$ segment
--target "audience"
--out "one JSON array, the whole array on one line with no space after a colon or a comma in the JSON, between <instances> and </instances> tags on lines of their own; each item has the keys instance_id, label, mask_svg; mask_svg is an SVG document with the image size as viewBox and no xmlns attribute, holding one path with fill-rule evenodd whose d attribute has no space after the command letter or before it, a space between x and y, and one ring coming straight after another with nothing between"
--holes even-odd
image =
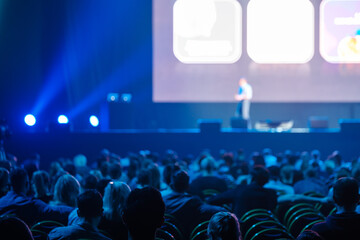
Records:
<instances>
[{"instance_id":1,"label":"audience","mask_svg":"<svg viewBox=\"0 0 360 240\"><path fill-rule=\"evenodd\" d=\"M122 217L126 226L127 226L129 233L129 238L133 240L154 240L155 238L156 229L160 228L164 221L165 205L161 195L157 189L150 187L144 187L146 188L132 190L130 194L127 199L123 213Z\"/></svg>"},{"instance_id":2,"label":"audience","mask_svg":"<svg viewBox=\"0 0 360 240\"><path fill-rule=\"evenodd\" d=\"M76 239L80 238L121 240L154 239L163 231L156 232L163 224L164 220L170 221L178 227L185 239L189 239L192 231L199 223L210 220L207 230L209 239L242 239L240 225L243 233L247 233L246 224L238 221L247 211L257 208L263 208L271 211L277 216L282 213L274 210L278 206L293 206L298 202L316 204L325 217L336 204L336 212L328 216L325 222L314 225L312 229L302 232L297 239L357 239L357 227L360 223L360 218L358 212L360 168L359 159L349 162L344 161L338 151L334 151L325 161L321 160L319 151L314 150L311 156L306 152L291 152L273 154L271 149L265 149L261 152L254 152L247 157L242 149L232 152L223 148L216 159L208 149L204 151L197 157L187 155L183 159L174 151L167 151L164 157L147 150L131 153L123 159L107 150L102 152L100 157L88 165L86 156L80 154L72 158L60 158L52 163L48 172L39 168L39 155L32 161L0 161L0 228L9 230L2 230L2 239L7 237L5 232L15 236L11 239L32 239L29 228L39 221L50 220L62 223L66 227L56 228L50 234L50 239ZM317 196L307 195L308 191ZM318 195L325 196L319 199ZM30 173L32 178L27 178Z\"/></svg>"},{"instance_id":3,"label":"audience","mask_svg":"<svg viewBox=\"0 0 360 240\"><path fill-rule=\"evenodd\" d=\"M234 214L227 212L221 212L214 214L210 220L208 227L208 233L210 240L242 240L240 228L239 223L237 218Z\"/></svg>"},{"instance_id":4,"label":"audience","mask_svg":"<svg viewBox=\"0 0 360 240\"><path fill-rule=\"evenodd\" d=\"M77 198L77 202L78 208L77 213L80 219L77 223L63 227L59 227L52 230L49 234L50 240L73 239L88 239L107 240L111 239L105 236L98 231L97 227L101 219L103 211L103 201L100 193L95 190L88 190L81 194Z\"/></svg>"},{"instance_id":5,"label":"audience","mask_svg":"<svg viewBox=\"0 0 360 240\"><path fill-rule=\"evenodd\" d=\"M40 200L35 199L25 196L29 188L29 181L27 173L24 169L20 168L16 168L11 171L10 176L10 180L11 190L4 196L0 200L0 215L14 215L22 220L29 226L31 226L37 222L44 220L52 220L60 222L66 225L68 216L72 209L68 207L58 208L49 206Z\"/></svg>"}]
</instances>

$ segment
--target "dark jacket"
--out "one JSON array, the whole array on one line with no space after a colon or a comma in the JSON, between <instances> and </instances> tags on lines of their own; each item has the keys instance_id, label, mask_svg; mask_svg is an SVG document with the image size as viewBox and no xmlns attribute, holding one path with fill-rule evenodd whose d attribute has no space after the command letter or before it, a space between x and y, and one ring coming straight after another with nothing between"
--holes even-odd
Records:
<instances>
[{"instance_id":1,"label":"dark jacket","mask_svg":"<svg viewBox=\"0 0 360 240\"><path fill-rule=\"evenodd\" d=\"M319 223L314 225L311 229L317 232L326 240L345 240L360 239L360 214L354 213L343 213L341 214L335 214L328 216L325 222Z\"/></svg>"},{"instance_id":2,"label":"dark jacket","mask_svg":"<svg viewBox=\"0 0 360 240\"><path fill-rule=\"evenodd\" d=\"M269 209L267 210L274 211L277 204L277 195L275 190L271 189L267 189L255 183L252 183L248 185L240 185L236 188L232 189L220 194L209 199L209 203L212 204L218 205L232 203L234 212L236 216L240 219L243 214L250 210L258 208Z\"/></svg>"}]
</instances>

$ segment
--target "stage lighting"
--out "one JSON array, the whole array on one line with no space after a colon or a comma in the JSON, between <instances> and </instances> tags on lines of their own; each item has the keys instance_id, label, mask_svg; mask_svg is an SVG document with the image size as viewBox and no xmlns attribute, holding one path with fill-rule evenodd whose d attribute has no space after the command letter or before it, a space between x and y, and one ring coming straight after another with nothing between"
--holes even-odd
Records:
<instances>
[{"instance_id":1,"label":"stage lighting","mask_svg":"<svg viewBox=\"0 0 360 240\"><path fill-rule=\"evenodd\" d=\"M89 120L90 124L94 127L97 127L99 124L99 120L95 115L91 115L93 116L90 116Z\"/></svg>"},{"instance_id":2,"label":"stage lighting","mask_svg":"<svg viewBox=\"0 0 360 240\"><path fill-rule=\"evenodd\" d=\"M31 114L27 114L24 119L25 123L29 126L34 126L36 124L36 120L35 116Z\"/></svg>"},{"instance_id":3,"label":"stage lighting","mask_svg":"<svg viewBox=\"0 0 360 240\"><path fill-rule=\"evenodd\" d=\"M69 122L68 118L64 115L59 115L58 119L58 123L61 124L68 124Z\"/></svg>"}]
</instances>

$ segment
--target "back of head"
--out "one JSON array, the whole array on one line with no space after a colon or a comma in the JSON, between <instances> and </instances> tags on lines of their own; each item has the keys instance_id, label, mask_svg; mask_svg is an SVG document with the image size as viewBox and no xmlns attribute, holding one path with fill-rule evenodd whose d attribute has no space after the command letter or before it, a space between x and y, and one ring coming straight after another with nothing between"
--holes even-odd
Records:
<instances>
[{"instance_id":1,"label":"back of head","mask_svg":"<svg viewBox=\"0 0 360 240\"><path fill-rule=\"evenodd\" d=\"M55 187L54 195L54 199L59 202L68 206L75 207L76 207L76 199L78 195L80 192L80 185L78 181L72 176L69 174L68 174L61 176L57 181Z\"/></svg>"},{"instance_id":2,"label":"back of head","mask_svg":"<svg viewBox=\"0 0 360 240\"><path fill-rule=\"evenodd\" d=\"M78 196L77 199L78 210L79 217L82 217L88 220L101 216L103 211L103 202L101 194L96 190L92 189L86 191Z\"/></svg>"},{"instance_id":3,"label":"back of head","mask_svg":"<svg viewBox=\"0 0 360 240\"><path fill-rule=\"evenodd\" d=\"M26 223L21 220L21 219L14 217L6 217L0 219L0 225L1 239L6 240L20 239L23 240L33 240L33 238L30 230Z\"/></svg>"},{"instance_id":4,"label":"back of head","mask_svg":"<svg viewBox=\"0 0 360 240\"><path fill-rule=\"evenodd\" d=\"M261 186L265 185L269 180L270 175L268 170L265 167L261 166L255 166L251 172L252 180L252 182L254 182Z\"/></svg>"},{"instance_id":5,"label":"back of head","mask_svg":"<svg viewBox=\"0 0 360 240\"><path fill-rule=\"evenodd\" d=\"M345 177L337 180L333 187L333 197L336 204L343 207L351 207L357 204L359 200L359 187L358 183L354 178L350 177Z\"/></svg>"},{"instance_id":6,"label":"back of head","mask_svg":"<svg viewBox=\"0 0 360 240\"><path fill-rule=\"evenodd\" d=\"M87 165L87 160L86 156L83 155L83 154L80 154L76 155L73 159L74 165L77 167L83 167Z\"/></svg>"},{"instance_id":7,"label":"back of head","mask_svg":"<svg viewBox=\"0 0 360 240\"><path fill-rule=\"evenodd\" d=\"M239 223L237 218L234 214L227 212L219 212L215 214L214 214L211 219L208 226L208 234L211 240L241 240L241 235Z\"/></svg>"},{"instance_id":8,"label":"back of head","mask_svg":"<svg viewBox=\"0 0 360 240\"><path fill-rule=\"evenodd\" d=\"M114 162L116 163L111 163L109 166L109 174L110 178L115 180L120 178L122 174L122 168L120 164L121 163Z\"/></svg>"},{"instance_id":9,"label":"back of head","mask_svg":"<svg viewBox=\"0 0 360 240\"><path fill-rule=\"evenodd\" d=\"M323 238L316 232L312 230L306 230L302 232L296 239L297 240L323 240Z\"/></svg>"},{"instance_id":10,"label":"back of head","mask_svg":"<svg viewBox=\"0 0 360 240\"><path fill-rule=\"evenodd\" d=\"M280 167L276 166L271 166L267 168L269 172L270 176L271 179L278 180L280 177Z\"/></svg>"},{"instance_id":11,"label":"back of head","mask_svg":"<svg viewBox=\"0 0 360 240\"><path fill-rule=\"evenodd\" d=\"M120 218L121 216L122 211L125 205L126 200L128 197L131 191L129 186L125 183L117 181L111 182L113 181L109 182L105 189L104 198L103 196L104 204L104 208L106 217L108 217L112 219L118 217Z\"/></svg>"},{"instance_id":12,"label":"back of head","mask_svg":"<svg viewBox=\"0 0 360 240\"><path fill-rule=\"evenodd\" d=\"M177 171L180 170L180 166L176 163L174 164L169 164L164 167L163 174L163 180L167 185L171 185L169 184L171 183L173 174Z\"/></svg>"},{"instance_id":13,"label":"back of head","mask_svg":"<svg viewBox=\"0 0 360 240\"><path fill-rule=\"evenodd\" d=\"M123 211L123 219L125 223L129 230L130 234L134 237L138 238L143 237L153 237L157 228L161 226L164 220L165 206L164 202L160 193L157 189L150 187L146 187L141 189L134 189L130 194L127 199L125 207Z\"/></svg>"},{"instance_id":14,"label":"back of head","mask_svg":"<svg viewBox=\"0 0 360 240\"><path fill-rule=\"evenodd\" d=\"M10 173L10 183L13 190L14 191L17 193L21 193L23 191L27 189L28 181L28 176L26 171L22 168L14 168Z\"/></svg>"},{"instance_id":15,"label":"back of head","mask_svg":"<svg viewBox=\"0 0 360 240\"><path fill-rule=\"evenodd\" d=\"M211 157L210 156L205 158L201 161L200 165L201 169L206 171L206 172L210 173L215 170L215 160Z\"/></svg>"},{"instance_id":16,"label":"back of head","mask_svg":"<svg viewBox=\"0 0 360 240\"><path fill-rule=\"evenodd\" d=\"M84 190L91 189L96 189L97 184L98 182L98 178L95 176L91 174L88 175L81 181L81 185Z\"/></svg>"},{"instance_id":17,"label":"back of head","mask_svg":"<svg viewBox=\"0 0 360 240\"><path fill-rule=\"evenodd\" d=\"M7 169L3 168L0 167L0 197L6 194L8 190L9 182L9 171Z\"/></svg>"},{"instance_id":18,"label":"back of head","mask_svg":"<svg viewBox=\"0 0 360 240\"><path fill-rule=\"evenodd\" d=\"M46 195L48 193L50 185L50 179L48 173L44 171L40 170L35 172L34 173L32 177L32 183L35 189L35 191L37 195L37 197Z\"/></svg>"},{"instance_id":19,"label":"back of head","mask_svg":"<svg viewBox=\"0 0 360 240\"><path fill-rule=\"evenodd\" d=\"M172 177L172 181L171 186L174 191L181 193L185 192L188 188L189 186L189 176L186 171L180 170L179 169Z\"/></svg>"}]
</instances>

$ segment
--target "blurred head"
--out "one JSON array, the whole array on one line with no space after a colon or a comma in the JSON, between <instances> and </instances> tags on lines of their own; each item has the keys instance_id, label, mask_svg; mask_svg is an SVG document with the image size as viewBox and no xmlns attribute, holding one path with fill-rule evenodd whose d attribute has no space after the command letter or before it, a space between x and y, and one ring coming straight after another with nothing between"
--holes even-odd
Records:
<instances>
[{"instance_id":1,"label":"blurred head","mask_svg":"<svg viewBox=\"0 0 360 240\"><path fill-rule=\"evenodd\" d=\"M86 190L91 189L96 189L96 188L98 182L98 178L95 176L91 174L88 175L84 178L83 179L81 182L82 189Z\"/></svg>"},{"instance_id":2,"label":"blurred head","mask_svg":"<svg viewBox=\"0 0 360 240\"><path fill-rule=\"evenodd\" d=\"M115 162L109 165L108 171L109 171L108 173L110 177L110 178L115 180L120 178L122 174L122 168L120 164L121 163Z\"/></svg>"},{"instance_id":3,"label":"blurred head","mask_svg":"<svg viewBox=\"0 0 360 240\"><path fill-rule=\"evenodd\" d=\"M180 166L179 165L175 163L176 164L170 164L166 165L163 171L163 180L167 185L171 185L169 184L171 183L173 174L177 171L180 170Z\"/></svg>"},{"instance_id":4,"label":"blurred head","mask_svg":"<svg viewBox=\"0 0 360 240\"><path fill-rule=\"evenodd\" d=\"M337 205L351 210L353 208L354 210L356 206L359 201L359 187L358 183L354 178L350 177L345 177L337 180L333 187L333 197L334 201Z\"/></svg>"},{"instance_id":5,"label":"blurred head","mask_svg":"<svg viewBox=\"0 0 360 240\"><path fill-rule=\"evenodd\" d=\"M20 193L26 193L27 190L29 185L29 181L27 173L23 168L14 168L10 173L10 183L13 190L15 192L19 194Z\"/></svg>"},{"instance_id":6,"label":"blurred head","mask_svg":"<svg viewBox=\"0 0 360 240\"><path fill-rule=\"evenodd\" d=\"M131 192L127 199L125 207L122 215L124 222L128 228L129 231L132 236L138 238L149 236L154 236L156 229L162 225L164 220L165 206L164 202L160 193L157 189L150 187L146 187L141 189L136 189Z\"/></svg>"},{"instance_id":7,"label":"blurred head","mask_svg":"<svg viewBox=\"0 0 360 240\"><path fill-rule=\"evenodd\" d=\"M306 230L302 232L296 239L297 240L323 240L323 238L316 232L312 230Z\"/></svg>"},{"instance_id":8,"label":"blurred head","mask_svg":"<svg viewBox=\"0 0 360 240\"><path fill-rule=\"evenodd\" d=\"M248 81L244 78L241 78L239 81L239 86L244 86L247 82Z\"/></svg>"},{"instance_id":9,"label":"blurred head","mask_svg":"<svg viewBox=\"0 0 360 240\"><path fill-rule=\"evenodd\" d=\"M241 235L239 223L237 218L234 214L227 212L219 212L215 214L214 214L210 220L208 227L208 233L210 240L242 240Z\"/></svg>"},{"instance_id":10,"label":"blurred head","mask_svg":"<svg viewBox=\"0 0 360 240\"><path fill-rule=\"evenodd\" d=\"M32 186L35 193L35 197L40 197L45 196L48 194L50 186L50 180L49 176L47 172L40 170L42 171L38 171L34 172L32 179Z\"/></svg>"},{"instance_id":11,"label":"blurred head","mask_svg":"<svg viewBox=\"0 0 360 240\"><path fill-rule=\"evenodd\" d=\"M33 240L32 234L28 226L21 219L14 217L7 217L3 218L0 218L0 225L1 239L7 240L14 239L29 240Z\"/></svg>"},{"instance_id":12,"label":"blurred head","mask_svg":"<svg viewBox=\"0 0 360 240\"><path fill-rule=\"evenodd\" d=\"M265 185L269 180L270 175L268 170L265 167L261 166L255 166L251 172L252 180L252 182L254 182L261 186Z\"/></svg>"},{"instance_id":13,"label":"blurred head","mask_svg":"<svg viewBox=\"0 0 360 240\"><path fill-rule=\"evenodd\" d=\"M80 185L78 181L72 176L70 174L66 174L66 175L61 176L57 181L55 185L54 198L54 200L62 204L72 207L76 207L76 199L80 192Z\"/></svg>"},{"instance_id":14,"label":"blurred head","mask_svg":"<svg viewBox=\"0 0 360 240\"><path fill-rule=\"evenodd\" d=\"M184 170L179 170L173 175L172 180L171 186L174 191L181 193L185 192L188 189L189 185L189 177L187 173L188 172L182 171Z\"/></svg>"},{"instance_id":15,"label":"blurred head","mask_svg":"<svg viewBox=\"0 0 360 240\"><path fill-rule=\"evenodd\" d=\"M98 191L91 189L93 190L88 190L78 196L77 199L78 213L79 217L85 218L87 221L91 221L94 219L98 219L98 222L99 221L102 215L103 209L103 202L102 197Z\"/></svg>"},{"instance_id":16,"label":"blurred head","mask_svg":"<svg viewBox=\"0 0 360 240\"><path fill-rule=\"evenodd\" d=\"M83 154L80 154L76 155L73 159L74 165L77 167L83 167L87 165L87 160L86 156L83 155Z\"/></svg>"},{"instance_id":17,"label":"blurred head","mask_svg":"<svg viewBox=\"0 0 360 240\"><path fill-rule=\"evenodd\" d=\"M207 172L208 173L212 173L215 169L215 160L211 157L210 156L205 158L201 161L200 165L201 169Z\"/></svg>"},{"instance_id":18,"label":"blurred head","mask_svg":"<svg viewBox=\"0 0 360 240\"><path fill-rule=\"evenodd\" d=\"M0 168L0 197L4 196L9 190L9 172L8 170L4 168Z\"/></svg>"},{"instance_id":19,"label":"blurred head","mask_svg":"<svg viewBox=\"0 0 360 240\"><path fill-rule=\"evenodd\" d=\"M105 189L104 197L103 198L105 215L112 219L116 217L121 217L121 214L131 190L130 191L130 187L126 184L122 182L117 181L111 182L113 181L109 182Z\"/></svg>"}]
</instances>

